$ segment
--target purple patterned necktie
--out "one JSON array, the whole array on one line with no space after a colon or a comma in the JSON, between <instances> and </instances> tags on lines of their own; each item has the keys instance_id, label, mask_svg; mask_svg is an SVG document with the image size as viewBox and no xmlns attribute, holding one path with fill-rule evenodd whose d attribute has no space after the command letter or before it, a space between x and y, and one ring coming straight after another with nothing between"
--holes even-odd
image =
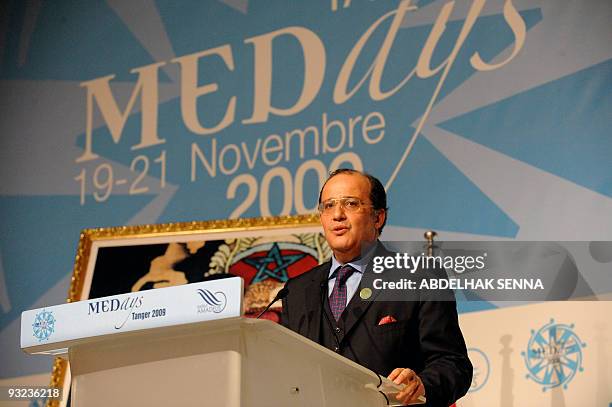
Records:
<instances>
[{"instance_id":1,"label":"purple patterned necktie","mask_svg":"<svg viewBox=\"0 0 612 407\"><path fill-rule=\"evenodd\" d=\"M337 322L346 306L347 300L347 295L346 282L355 270L350 265L345 265L337 270L336 277L333 289L329 299L329 303L333 316Z\"/></svg>"}]
</instances>

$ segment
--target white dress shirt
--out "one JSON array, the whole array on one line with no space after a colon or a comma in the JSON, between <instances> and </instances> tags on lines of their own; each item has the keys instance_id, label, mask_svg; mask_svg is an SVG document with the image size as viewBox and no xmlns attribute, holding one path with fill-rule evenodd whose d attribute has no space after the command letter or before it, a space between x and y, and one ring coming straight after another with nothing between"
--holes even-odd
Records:
<instances>
[{"instance_id":1,"label":"white dress shirt","mask_svg":"<svg viewBox=\"0 0 612 407\"><path fill-rule=\"evenodd\" d=\"M376 245L374 245L366 254L346 263L340 263L332 253L332 262L328 277L328 297L331 296L336 279L335 274L336 270L345 265L349 265L354 268L355 272L353 272L346 282L347 296L347 305L357 290L366 267L373 256Z\"/></svg>"}]
</instances>

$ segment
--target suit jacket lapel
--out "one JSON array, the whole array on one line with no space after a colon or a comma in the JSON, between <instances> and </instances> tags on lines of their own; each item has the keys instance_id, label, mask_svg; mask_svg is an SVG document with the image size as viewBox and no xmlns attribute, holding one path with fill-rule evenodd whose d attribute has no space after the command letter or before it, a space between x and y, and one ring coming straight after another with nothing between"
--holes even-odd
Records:
<instances>
[{"instance_id":1,"label":"suit jacket lapel","mask_svg":"<svg viewBox=\"0 0 612 407\"><path fill-rule=\"evenodd\" d=\"M323 309L323 293L327 294L327 286L324 287L324 292L320 285L327 281L329 270L331 266L331 260L319 266L317 270L313 270L313 274L312 279L306 289L306 314L308 317L308 324L305 336L314 341L319 342L320 336L321 320Z\"/></svg>"},{"instance_id":2,"label":"suit jacket lapel","mask_svg":"<svg viewBox=\"0 0 612 407\"><path fill-rule=\"evenodd\" d=\"M351 330L363 316L370 307L380 292L375 290L371 298L366 301L361 299L360 294L362 286L360 282L357 292L353 296L346 308L344 312L344 328L345 336L348 335Z\"/></svg>"},{"instance_id":3,"label":"suit jacket lapel","mask_svg":"<svg viewBox=\"0 0 612 407\"><path fill-rule=\"evenodd\" d=\"M372 295L367 301L361 299L360 295L362 287L362 283L360 282L359 287L349 302L344 312L344 329L345 335L348 335L351 330L370 307L376 298L380 293L380 291L375 290ZM385 255L388 253L382 244L377 242L377 248L374 255ZM364 274L372 272L371 267L372 261L371 260L364 270Z\"/></svg>"}]
</instances>

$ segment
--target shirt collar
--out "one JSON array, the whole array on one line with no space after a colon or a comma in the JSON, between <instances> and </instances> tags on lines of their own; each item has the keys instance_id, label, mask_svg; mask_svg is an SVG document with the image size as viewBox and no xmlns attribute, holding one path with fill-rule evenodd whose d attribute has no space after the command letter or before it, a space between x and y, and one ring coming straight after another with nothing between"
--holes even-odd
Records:
<instances>
[{"instance_id":1,"label":"shirt collar","mask_svg":"<svg viewBox=\"0 0 612 407\"><path fill-rule=\"evenodd\" d=\"M329 273L329 277L330 279L335 277L335 273L337 269L345 265L349 265L353 268L358 272L362 274L364 273L366 267L372 258L377 245L375 243L365 254L354 259L344 264L338 261L332 253L332 260L331 267Z\"/></svg>"}]
</instances>

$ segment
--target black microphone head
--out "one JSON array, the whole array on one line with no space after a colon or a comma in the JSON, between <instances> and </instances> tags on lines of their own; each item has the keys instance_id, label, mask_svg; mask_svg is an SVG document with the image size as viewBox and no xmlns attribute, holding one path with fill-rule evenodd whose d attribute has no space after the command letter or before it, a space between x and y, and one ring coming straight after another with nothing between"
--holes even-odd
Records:
<instances>
[{"instance_id":1,"label":"black microphone head","mask_svg":"<svg viewBox=\"0 0 612 407\"><path fill-rule=\"evenodd\" d=\"M279 290L275 297L256 318L257 319L258 319L277 301L285 298L289 292L289 290L286 286Z\"/></svg>"},{"instance_id":2,"label":"black microphone head","mask_svg":"<svg viewBox=\"0 0 612 407\"><path fill-rule=\"evenodd\" d=\"M276 296L276 300L284 299L288 294L289 293L289 289L285 286L280 290L279 291Z\"/></svg>"}]
</instances>

